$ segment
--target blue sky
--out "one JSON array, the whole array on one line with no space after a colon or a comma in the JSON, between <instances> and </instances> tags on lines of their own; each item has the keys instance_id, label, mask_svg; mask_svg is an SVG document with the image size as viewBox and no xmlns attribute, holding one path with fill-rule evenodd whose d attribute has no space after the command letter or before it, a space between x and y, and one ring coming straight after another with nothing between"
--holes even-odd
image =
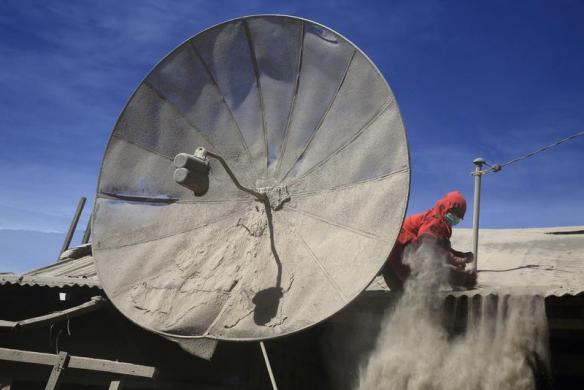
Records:
<instances>
[{"instance_id":1,"label":"blue sky","mask_svg":"<svg viewBox=\"0 0 584 390\"><path fill-rule=\"evenodd\" d=\"M540 1L343 1L152 1L35 1L0 0L0 244L0 270L19 272L53 261L80 195L93 199L100 161L111 129L130 94L152 67L175 46L206 27L236 16L264 13L291 14L318 21L343 34L364 50L383 72L398 99L408 132L412 162L411 212L423 210L448 191L458 188L471 200L473 183L469 175L474 157L482 156L492 163L502 162L584 129L584 2L574 0ZM584 225L584 152L584 137L485 178L481 219L483 227L532 227ZM48 240L32 239L41 232L47 234ZM470 213L461 226L470 227ZM80 222L85 227L88 211Z\"/></svg>"}]
</instances>

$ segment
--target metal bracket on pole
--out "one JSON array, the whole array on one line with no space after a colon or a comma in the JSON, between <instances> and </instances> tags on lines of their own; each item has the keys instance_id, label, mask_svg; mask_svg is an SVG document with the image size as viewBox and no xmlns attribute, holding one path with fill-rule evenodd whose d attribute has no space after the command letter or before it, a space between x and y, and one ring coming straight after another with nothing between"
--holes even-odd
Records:
<instances>
[{"instance_id":1,"label":"metal bracket on pole","mask_svg":"<svg viewBox=\"0 0 584 390\"><path fill-rule=\"evenodd\" d=\"M475 169L472 173L474 177L475 181L474 191L473 214L473 249L474 261L471 268L477 272L478 256L479 223L480 205L481 179L483 174L482 169L483 165L487 162L482 158L476 158L473 162Z\"/></svg>"},{"instance_id":2,"label":"metal bracket on pole","mask_svg":"<svg viewBox=\"0 0 584 390\"><path fill-rule=\"evenodd\" d=\"M260 345L261 349L266 365L267 370L269 375L273 390L278 390L278 389L273 372L271 366L267 352L263 341L260 341Z\"/></svg>"}]
</instances>

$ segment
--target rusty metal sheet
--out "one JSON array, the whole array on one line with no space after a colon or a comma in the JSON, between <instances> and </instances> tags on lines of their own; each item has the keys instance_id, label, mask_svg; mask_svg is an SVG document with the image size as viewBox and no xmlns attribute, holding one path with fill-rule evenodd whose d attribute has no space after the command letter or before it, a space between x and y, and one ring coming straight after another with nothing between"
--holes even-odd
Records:
<instances>
[{"instance_id":1,"label":"rusty metal sheet","mask_svg":"<svg viewBox=\"0 0 584 390\"><path fill-rule=\"evenodd\" d=\"M93 251L101 284L108 297L123 314L142 327L174 339L207 338L230 340L262 340L297 332L330 317L354 299L375 277L392 248L404 218L409 192L410 169L406 134L395 98L377 67L353 44L329 28L307 20L286 16L253 16L227 21L193 36L163 59L137 88L115 126L102 163L92 227L94 234ZM209 191L200 197L173 182L173 157L179 153L193 153L198 146L223 156L243 186L270 194L270 208L237 189L217 160L210 161Z\"/></svg>"}]
</instances>

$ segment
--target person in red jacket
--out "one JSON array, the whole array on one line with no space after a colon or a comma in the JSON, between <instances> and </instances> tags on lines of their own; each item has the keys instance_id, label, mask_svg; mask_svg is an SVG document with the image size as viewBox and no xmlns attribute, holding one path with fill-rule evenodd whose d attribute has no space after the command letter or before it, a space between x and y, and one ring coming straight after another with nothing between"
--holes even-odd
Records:
<instances>
[{"instance_id":1,"label":"person in red jacket","mask_svg":"<svg viewBox=\"0 0 584 390\"><path fill-rule=\"evenodd\" d=\"M389 287L397 290L402 289L404 284L410 273L410 268L402 262L404 250L409 245L419 245L423 242L429 243L443 253L451 270L449 279L450 285L471 288L476 285L477 276L475 271L465 271L466 264L474 260L473 252L460 252L452 248L450 240L452 233L452 227L460 222L464 217L466 210L466 201L460 192L454 191L437 201L432 209L407 217L403 225L395 245L382 271L382 275Z\"/></svg>"}]
</instances>

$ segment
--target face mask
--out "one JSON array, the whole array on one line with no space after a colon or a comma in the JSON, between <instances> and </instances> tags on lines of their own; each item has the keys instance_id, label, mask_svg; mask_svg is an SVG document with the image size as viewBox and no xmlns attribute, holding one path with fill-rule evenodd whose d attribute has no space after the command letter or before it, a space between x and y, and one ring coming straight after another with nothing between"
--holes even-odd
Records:
<instances>
[{"instance_id":1,"label":"face mask","mask_svg":"<svg viewBox=\"0 0 584 390\"><path fill-rule=\"evenodd\" d=\"M457 216L451 212L447 212L444 216L445 221L451 226L457 225L460 221L461 219Z\"/></svg>"}]
</instances>

